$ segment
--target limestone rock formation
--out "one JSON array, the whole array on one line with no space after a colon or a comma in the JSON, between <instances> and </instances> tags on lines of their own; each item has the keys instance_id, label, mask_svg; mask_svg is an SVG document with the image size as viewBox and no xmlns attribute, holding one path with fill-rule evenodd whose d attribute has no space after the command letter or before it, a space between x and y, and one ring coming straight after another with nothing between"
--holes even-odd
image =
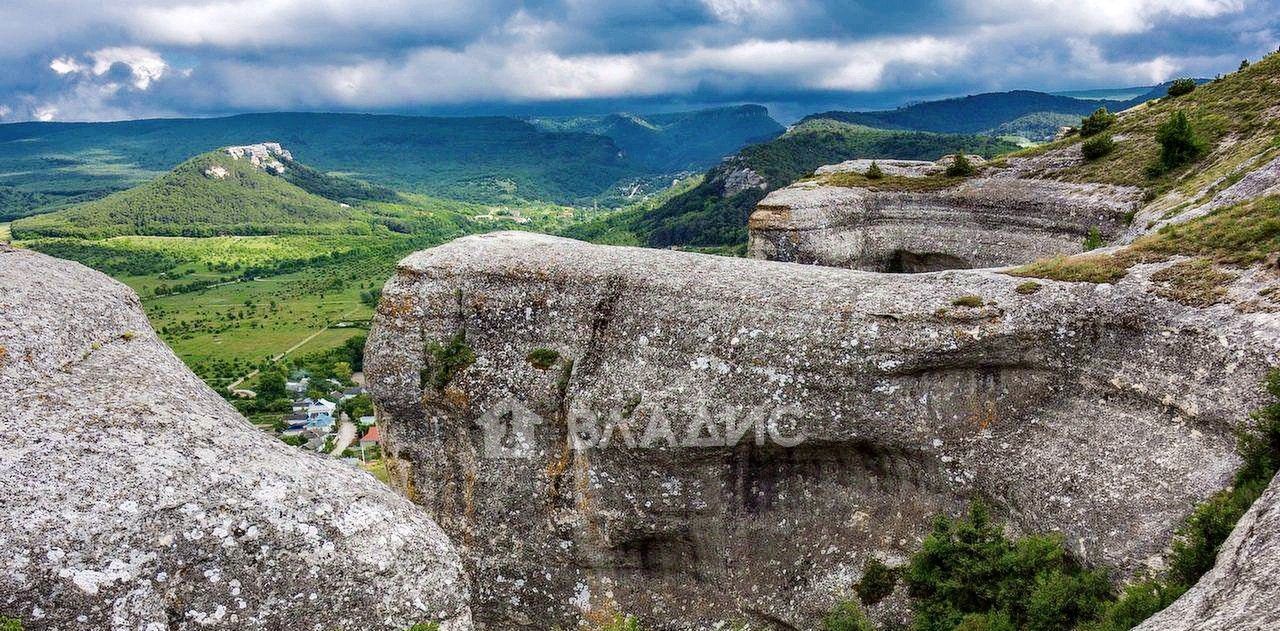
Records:
<instances>
[{"instance_id":1,"label":"limestone rock formation","mask_svg":"<svg viewBox=\"0 0 1280 631\"><path fill-rule=\"evenodd\" d=\"M899 191L825 185L820 181L804 181L772 192L761 201L750 218L748 256L754 258L852 268L873 271L914 272L1003 266L1048 256L1080 253L1085 237L1095 228L1105 240L1123 233L1142 195L1138 189L1096 184L1078 184L1004 177L979 177L940 191Z\"/></svg>"},{"instance_id":2,"label":"limestone rock formation","mask_svg":"<svg viewBox=\"0 0 1280 631\"><path fill-rule=\"evenodd\" d=\"M181 363L151 330L133 291L80 265L0 245L0 407L5 410L0 461L0 615L20 618L27 629L155 630L160 629L402 629L420 621L443 620L447 629L470 629L467 581L455 550L436 525L417 508L363 472L284 444L255 429Z\"/></svg>"},{"instance_id":3,"label":"limestone rock formation","mask_svg":"<svg viewBox=\"0 0 1280 631\"><path fill-rule=\"evenodd\" d=\"M255 167L263 170L274 175L281 175L287 168L283 161L293 161L293 154L274 141L249 145L224 147L223 151L234 158L247 160Z\"/></svg>"},{"instance_id":4,"label":"limestone rock formation","mask_svg":"<svg viewBox=\"0 0 1280 631\"><path fill-rule=\"evenodd\" d=\"M830 165L825 165L817 168L814 173L819 176L841 173L853 173L866 174L872 163L876 163L885 175L909 177L920 177L940 173L946 169L940 162L912 160L888 160L854 159Z\"/></svg>"},{"instance_id":5,"label":"limestone rock formation","mask_svg":"<svg viewBox=\"0 0 1280 631\"><path fill-rule=\"evenodd\" d=\"M1232 534L1223 545L1215 566L1189 591L1167 608L1138 626L1134 631L1268 631L1280 625L1280 476L1278 476L1237 525Z\"/></svg>"},{"instance_id":6,"label":"limestone rock formation","mask_svg":"<svg viewBox=\"0 0 1280 631\"><path fill-rule=\"evenodd\" d=\"M1148 276L1170 263L1138 264L1116 285L1028 281L985 269L907 276L619 247L604 247L520 232L468 237L409 257L386 286L369 342L366 370L403 485L457 543L474 582L472 613L497 629L570 625L585 613L628 612L677 629L738 620L809 629L836 597L846 594L869 556L900 561L915 549L931 514L955 511L971 498L984 497L1018 530L1061 533L1083 562L1110 567L1118 579L1160 564L1174 528L1195 503L1226 485L1237 465L1233 430L1261 400L1257 387L1280 346L1280 322L1275 314L1186 307L1153 294Z\"/></svg>"}]
</instances>

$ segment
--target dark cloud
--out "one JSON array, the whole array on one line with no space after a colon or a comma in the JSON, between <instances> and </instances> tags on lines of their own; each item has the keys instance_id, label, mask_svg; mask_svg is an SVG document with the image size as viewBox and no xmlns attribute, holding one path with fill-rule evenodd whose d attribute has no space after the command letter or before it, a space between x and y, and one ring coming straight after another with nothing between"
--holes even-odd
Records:
<instances>
[{"instance_id":1,"label":"dark cloud","mask_svg":"<svg viewBox=\"0 0 1280 631\"><path fill-rule=\"evenodd\" d=\"M1176 75L1210 76L1277 47L1280 0L1090 0L1035 3L1022 0L903 0L892 2L817 0L390 0L374 3L318 3L307 0L138 0L104 3L93 0L8 0L0 27L0 120L78 120L289 109L461 113L601 111L608 108L663 109L754 101L770 103L783 116L810 108L891 106L906 100L1015 88L1061 89L1155 83Z\"/></svg>"}]
</instances>

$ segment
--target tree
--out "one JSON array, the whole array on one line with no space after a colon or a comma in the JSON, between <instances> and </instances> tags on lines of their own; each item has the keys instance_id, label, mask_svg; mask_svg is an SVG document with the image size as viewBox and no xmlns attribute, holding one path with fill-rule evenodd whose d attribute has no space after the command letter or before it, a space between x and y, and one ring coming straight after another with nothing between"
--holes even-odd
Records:
<instances>
[{"instance_id":1,"label":"tree","mask_svg":"<svg viewBox=\"0 0 1280 631\"><path fill-rule=\"evenodd\" d=\"M952 163L946 167L946 175L953 177L963 177L972 175L976 172L976 168L972 164L963 152L957 152L953 157Z\"/></svg>"},{"instance_id":2,"label":"tree","mask_svg":"<svg viewBox=\"0 0 1280 631\"><path fill-rule=\"evenodd\" d=\"M1180 78L1174 80L1167 90L1168 97L1176 97L1191 93L1196 88L1196 84L1194 80L1190 78Z\"/></svg>"},{"instance_id":3,"label":"tree","mask_svg":"<svg viewBox=\"0 0 1280 631\"><path fill-rule=\"evenodd\" d=\"M1104 107L1100 107L1089 116L1082 119L1079 133L1083 137L1087 137L1092 136L1101 132L1112 125L1117 119L1116 115L1112 114Z\"/></svg>"},{"instance_id":4,"label":"tree","mask_svg":"<svg viewBox=\"0 0 1280 631\"><path fill-rule=\"evenodd\" d=\"M287 397L286 380L284 373L279 370L268 370L260 375L256 392L257 398L261 401L271 401Z\"/></svg>"},{"instance_id":5,"label":"tree","mask_svg":"<svg viewBox=\"0 0 1280 631\"><path fill-rule=\"evenodd\" d=\"M865 174L866 178L874 180L880 179L884 177L884 173L875 160L873 160Z\"/></svg>"},{"instance_id":6,"label":"tree","mask_svg":"<svg viewBox=\"0 0 1280 631\"><path fill-rule=\"evenodd\" d=\"M1240 64L1238 70L1244 70L1249 67L1250 63L1247 59L1243 59Z\"/></svg>"},{"instance_id":7,"label":"tree","mask_svg":"<svg viewBox=\"0 0 1280 631\"><path fill-rule=\"evenodd\" d=\"M334 376L339 380L345 382L350 382L353 372L351 366L348 362L341 361L335 363L332 368Z\"/></svg>"},{"instance_id":8,"label":"tree","mask_svg":"<svg viewBox=\"0 0 1280 631\"><path fill-rule=\"evenodd\" d=\"M1159 126L1156 133L1156 140L1161 145L1160 165L1165 172L1195 161L1205 152L1205 143L1197 137L1184 111L1178 110L1172 114L1167 121Z\"/></svg>"}]
</instances>

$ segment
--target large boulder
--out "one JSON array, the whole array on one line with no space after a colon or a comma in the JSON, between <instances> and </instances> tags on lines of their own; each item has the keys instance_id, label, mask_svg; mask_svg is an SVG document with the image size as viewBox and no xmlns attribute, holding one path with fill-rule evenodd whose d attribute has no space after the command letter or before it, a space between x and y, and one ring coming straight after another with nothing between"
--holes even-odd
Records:
<instances>
[{"instance_id":1,"label":"large boulder","mask_svg":"<svg viewBox=\"0 0 1280 631\"><path fill-rule=\"evenodd\" d=\"M1280 344L1276 314L1187 307L1152 294L1148 276L1169 263L1136 265L1118 285L1026 281L987 269L899 275L631 248L605 247L520 232L468 237L406 258L385 288L369 341L366 371L403 487L453 536L473 577L473 614L497 628L539 628L622 611L667 628L699 628L733 620L807 628L850 587L872 555L896 564L914 551L933 514L956 512L969 500L983 497L1019 531L1060 533L1084 563L1112 568L1117 580L1160 565L1174 528L1197 502L1227 485L1238 462L1232 432L1261 401L1260 383ZM1256 296L1257 286L1230 292Z\"/></svg>"},{"instance_id":2,"label":"large boulder","mask_svg":"<svg viewBox=\"0 0 1280 631\"><path fill-rule=\"evenodd\" d=\"M367 474L330 459L290 447L256 429L184 366L150 328L135 294L126 287L80 265L0 245L0 407L6 414L0 426L0 615L20 618L28 629L158 630L163 629L401 629L420 621L444 621L446 629L470 629L467 582L454 547L426 514Z\"/></svg>"}]
</instances>

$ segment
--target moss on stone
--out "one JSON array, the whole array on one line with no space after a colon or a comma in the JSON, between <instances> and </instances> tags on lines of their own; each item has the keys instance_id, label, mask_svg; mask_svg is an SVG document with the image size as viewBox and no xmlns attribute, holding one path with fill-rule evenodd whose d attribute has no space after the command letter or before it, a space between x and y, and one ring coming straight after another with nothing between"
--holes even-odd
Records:
<instances>
[{"instance_id":1,"label":"moss on stone","mask_svg":"<svg viewBox=\"0 0 1280 631\"><path fill-rule=\"evenodd\" d=\"M539 347L529 352L526 358L528 362L538 369L543 370L549 369L559 359L560 355L557 351L549 348Z\"/></svg>"}]
</instances>

